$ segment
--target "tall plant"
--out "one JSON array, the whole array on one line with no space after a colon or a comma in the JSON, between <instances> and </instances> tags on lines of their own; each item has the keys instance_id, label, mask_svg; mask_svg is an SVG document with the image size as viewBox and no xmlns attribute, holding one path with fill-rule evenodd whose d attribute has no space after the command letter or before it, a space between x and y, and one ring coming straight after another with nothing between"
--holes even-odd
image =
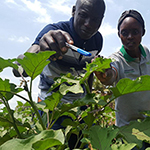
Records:
<instances>
[{"instance_id":1,"label":"tall plant","mask_svg":"<svg viewBox=\"0 0 150 150\"><path fill-rule=\"evenodd\" d=\"M59 90L46 98L45 100L37 104L32 96L32 87L33 81L42 71L45 66L51 62L47 59L55 52L41 52L37 54L31 53L25 53L25 56L23 60L19 59L10 59L6 60L0 57L0 71L8 67L18 69L21 75L23 84L22 87L17 87L14 83L10 83L9 79L4 80L0 78L0 103L4 105L0 113L0 150L10 149L15 150L21 149L22 150L44 150L48 149L52 150L69 149L68 144L68 140L71 134L76 134L78 138L75 148L81 140L80 149L84 149L85 144L89 146L86 149L91 149L107 150L111 149L128 150L136 146L141 147L143 140L150 142L150 129L147 128L150 122L149 116L150 112L144 112L148 117L143 121L130 122L132 123L127 126L119 128L114 125L115 120L114 99L122 95L134 92L150 90L150 75L142 76L133 81L129 79L121 79L115 87L104 86L94 77L93 89L91 93L88 84L88 79L93 71L103 71L110 67L111 59L101 58L102 57L96 59L92 63L86 64L85 73L78 76L74 76L70 73L62 75L58 78L55 78L55 82L49 91L59 87ZM87 94L84 98L75 100L72 104L61 104L61 98L69 92L78 93L83 93L82 87L83 83L87 90ZM66 129L53 130L52 127L59 117L64 115L69 117L62 124ZM25 104L18 100L18 104L14 110L10 109L9 102L15 96L24 100ZM22 67L30 77L30 83L22 76L23 71ZM28 97L24 97L20 94L21 90L27 92ZM23 66L19 67L12 62L17 61ZM38 110L42 110L44 112L41 117ZM87 105L87 109L81 110L80 108ZM123 139L124 144L121 143ZM63 84L67 82L67 85Z\"/></svg>"}]
</instances>

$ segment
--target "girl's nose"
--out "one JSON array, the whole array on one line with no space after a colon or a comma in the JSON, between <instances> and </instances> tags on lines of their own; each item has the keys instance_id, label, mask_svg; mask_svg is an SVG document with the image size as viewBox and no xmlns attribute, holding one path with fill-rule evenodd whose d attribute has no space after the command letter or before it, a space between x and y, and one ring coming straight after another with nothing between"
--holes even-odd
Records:
<instances>
[{"instance_id":1,"label":"girl's nose","mask_svg":"<svg viewBox=\"0 0 150 150\"><path fill-rule=\"evenodd\" d=\"M133 37L132 33L129 33L127 37L128 38L132 38Z\"/></svg>"}]
</instances>

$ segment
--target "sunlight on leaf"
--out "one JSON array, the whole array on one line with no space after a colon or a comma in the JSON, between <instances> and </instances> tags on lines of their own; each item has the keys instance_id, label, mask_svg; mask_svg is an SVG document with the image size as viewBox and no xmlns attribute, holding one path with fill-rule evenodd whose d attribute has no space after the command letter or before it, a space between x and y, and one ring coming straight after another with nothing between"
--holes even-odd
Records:
<instances>
[{"instance_id":1,"label":"sunlight on leaf","mask_svg":"<svg viewBox=\"0 0 150 150\"><path fill-rule=\"evenodd\" d=\"M62 95L66 95L69 91L70 92L77 94L80 93L84 93L83 89L79 83L76 84L72 86L67 86L66 84L62 84L59 89L59 90Z\"/></svg>"},{"instance_id":2,"label":"sunlight on leaf","mask_svg":"<svg viewBox=\"0 0 150 150\"><path fill-rule=\"evenodd\" d=\"M137 139L141 140L145 140L150 141L150 137L145 134L143 134L145 133L138 130L140 129L137 129L133 128L132 131L132 135L134 135L138 138Z\"/></svg>"},{"instance_id":3,"label":"sunlight on leaf","mask_svg":"<svg viewBox=\"0 0 150 150\"><path fill-rule=\"evenodd\" d=\"M149 75L146 75L142 76L136 79L137 80L132 80L128 78L121 79L117 84L115 87L111 88L111 90L112 90L115 97L116 98L122 95L124 95L130 93L141 91L146 91L150 90L150 77Z\"/></svg>"},{"instance_id":4,"label":"sunlight on leaf","mask_svg":"<svg viewBox=\"0 0 150 150\"><path fill-rule=\"evenodd\" d=\"M55 131L53 130L45 130L40 133L41 134L31 136L31 137L24 139L13 139L6 142L2 145L1 144L0 149L7 150L9 150L11 146L11 150L29 150L33 149L32 146L32 144L34 148L38 148L38 150L40 150L40 148L45 148L43 149L47 148L46 149L56 145L60 145L64 143L64 136L62 131L60 130Z\"/></svg>"},{"instance_id":5,"label":"sunlight on leaf","mask_svg":"<svg viewBox=\"0 0 150 150\"><path fill-rule=\"evenodd\" d=\"M18 66L18 72L21 74L23 74L23 70L22 66Z\"/></svg>"},{"instance_id":6,"label":"sunlight on leaf","mask_svg":"<svg viewBox=\"0 0 150 150\"><path fill-rule=\"evenodd\" d=\"M0 57L0 72L2 72L4 68L9 67L15 68L17 71L18 66L12 62L16 61L16 59L6 59L6 60Z\"/></svg>"},{"instance_id":7,"label":"sunlight on leaf","mask_svg":"<svg viewBox=\"0 0 150 150\"><path fill-rule=\"evenodd\" d=\"M149 129L150 118L148 117L143 121L142 122L132 121L128 126L124 126L120 128L119 133L125 137L125 140L130 143L136 143L140 148L142 145L142 141L145 140L150 142L150 127Z\"/></svg>"},{"instance_id":8,"label":"sunlight on leaf","mask_svg":"<svg viewBox=\"0 0 150 150\"><path fill-rule=\"evenodd\" d=\"M26 72L32 79L32 80L36 78L42 71L46 65L50 63L51 62L47 59L56 52L52 51L43 51L45 52L33 53L27 53L27 51L24 55L26 56L22 59L17 59L18 63L19 62Z\"/></svg>"},{"instance_id":9,"label":"sunlight on leaf","mask_svg":"<svg viewBox=\"0 0 150 150\"><path fill-rule=\"evenodd\" d=\"M112 150L130 150L136 146L136 144L132 143L128 143L130 144L122 144L119 146L115 144L114 144L111 146Z\"/></svg>"},{"instance_id":10,"label":"sunlight on leaf","mask_svg":"<svg viewBox=\"0 0 150 150\"><path fill-rule=\"evenodd\" d=\"M90 75L93 71L99 71L104 72L104 70L110 68L111 59L101 58L103 57L98 57L91 63L87 63L86 65L86 69L85 67L86 72L84 76L81 80L80 82L83 83Z\"/></svg>"}]
</instances>

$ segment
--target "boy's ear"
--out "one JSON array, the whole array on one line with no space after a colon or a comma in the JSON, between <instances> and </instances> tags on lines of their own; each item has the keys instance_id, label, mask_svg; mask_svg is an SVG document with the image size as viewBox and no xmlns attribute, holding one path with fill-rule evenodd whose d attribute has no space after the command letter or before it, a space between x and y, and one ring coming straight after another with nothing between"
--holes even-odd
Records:
<instances>
[{"instance_id":1,"label":"boy's ear","mask_svg":"<svg viewBox=\"0 0 150 150\"><path fill-rule=\"evenodd\" d=\"M72 8L72 16L74 16L76 8L74 5Z\"/></svg>"}]
</instances>

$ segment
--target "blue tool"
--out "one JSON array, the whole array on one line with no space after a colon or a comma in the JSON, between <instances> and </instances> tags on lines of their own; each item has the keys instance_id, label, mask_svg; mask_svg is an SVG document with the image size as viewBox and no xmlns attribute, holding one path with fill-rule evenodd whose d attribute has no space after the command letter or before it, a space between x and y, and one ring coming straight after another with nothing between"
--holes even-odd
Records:
<instances>
[{"instance_id":1,"label":"blue tool","mask_svg":"<svg viewBox=\"0 0 150 150\"><path fill-rule=\"evenodd\" d=\"M91 56L92 54L84 50L77 47L66 42L66 46L72 49L72 50L76 51L81 54L87 56Z\"/></svg>"}]
</instances>

